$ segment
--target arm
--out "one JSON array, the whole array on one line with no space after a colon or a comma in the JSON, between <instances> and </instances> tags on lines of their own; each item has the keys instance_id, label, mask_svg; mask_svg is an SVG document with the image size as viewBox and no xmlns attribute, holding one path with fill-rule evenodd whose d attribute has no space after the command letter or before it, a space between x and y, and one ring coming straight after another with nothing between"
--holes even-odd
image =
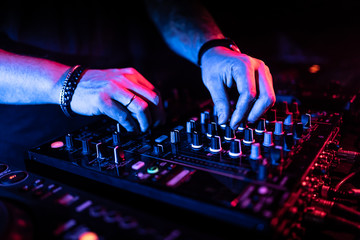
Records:
<instances>
[{"instance_id":1,"label":"arm","mask_svg":"<svg viewBox=\"0 0 360 240\"><path fill-rule=\"evenodd\" d=\"M210 49L203 54L201 61L202 80L209 91L215 106L215 110L218 116L219 124L223 124L230 120L230 126L235 130L241 122L246 120L252 122L256 121L260 117L275 103L275 95L272 83L272 78L269 69L262 61L241 53L233 51L224 47L218 46ZM146 0L150 16L171 49L181 56L196 64L199 50L204 43L212 39L222 39L224 36L207 10L197 1L167 0ZM236 108L231 115L230 108L229 98L227 94L227 89L232 87L235 83L240 95L237 101Z\"/></svg>"},{"instance_id":2,"label":"arm","mask_svg":"<svg viewBox=\"0 0 360 240\"><path fill-rule=\"evenodd\" d=\"M152 19L164 38L164 39L171 49L181 56L196 64L197 62L197 55L201 46L206 42L212 39L223 39L224 36L208 11L196 0L147 0L148 11Z\"/></svg>"},{"instance_id":3,"label":"arm","mask_svg":"<svg viewBox=\"0 0 360 240\"><path fill-rule=\"evenodd\" d=\"M69 67L69 66L43 59L30 57L19 55L4 51L0 49L0 87L1 91L0 98L0 103L7 104L59 104L59 96L62 86L62 82L63 76Z\"/></svg>"},{"instance_id":4,"label":"arm","mask_svg":"<svg viewBox=\"0 0 360 240\"><path fill-rule=\"evenodd\" d=\"M91 116L104 114L116 120L121 124L129 131L137 131L140 126L141 131L145 131L152 125L156 125L162 122L164 117L160 97L153 86L142 75L132 68L126 68L122 69L107 69L103 70L91 69L87 70L82 77L74 93L71 103L71 107L74 112L83 115ZM7 104L59 104L60 95L67 72L70 67L56 62L38 58L23 56L0 50L0 103ZM136 96L128 107L126 106L135 94Z\"/></svg>"}]
</instances>

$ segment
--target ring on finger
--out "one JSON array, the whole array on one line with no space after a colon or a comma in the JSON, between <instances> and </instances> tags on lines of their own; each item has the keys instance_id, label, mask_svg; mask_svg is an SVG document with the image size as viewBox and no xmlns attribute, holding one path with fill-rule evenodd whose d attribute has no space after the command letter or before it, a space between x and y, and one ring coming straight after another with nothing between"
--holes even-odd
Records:
<instances>
[{"instance_id":1,"label":"ring on finger","mask_svg":"<svg viewBox=\"0 0 360 240\"><path fill-rule=\"evenodd\" d=\"M130 100L125 106L127 108L133 101L136 97L135 93Z\"/></svg>"}]
</instances>

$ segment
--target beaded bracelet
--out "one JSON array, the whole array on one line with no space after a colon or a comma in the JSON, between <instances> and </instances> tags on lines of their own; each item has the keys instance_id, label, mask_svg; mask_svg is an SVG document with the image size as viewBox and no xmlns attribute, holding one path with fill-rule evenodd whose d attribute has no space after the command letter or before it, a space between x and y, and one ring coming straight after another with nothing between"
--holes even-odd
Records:
<instances>
[{"instance_id":1,"label":"beaded bracelet","mask_svg":"<svg viewBox=\"0 0 360 240\"><path fill-rule=\"evenodd\" d=\"M240 51L236 44L232 39L226 38L224 39L213 39L206 42L202 45L199 51L198 56L198 65L201 66L201 59L205 52L210 49L214 47L221 46L228 48L234 51L240 52Z\"/></svg>"},{"instance_id":2,"label":"beaded bracelet","mask_svg":"<svg viewBox=\"0 0 360 240\"><path fill-rule=\"evenodd\" d=\"M66 75L60 97L60 106L62 110L67 117L71 117L75 116L75 114L71 109L70 104L75 90L79 81L83 74L85 70L85 68L79 65L70 68L67 75Z\"/></svg>"}]
</instances>

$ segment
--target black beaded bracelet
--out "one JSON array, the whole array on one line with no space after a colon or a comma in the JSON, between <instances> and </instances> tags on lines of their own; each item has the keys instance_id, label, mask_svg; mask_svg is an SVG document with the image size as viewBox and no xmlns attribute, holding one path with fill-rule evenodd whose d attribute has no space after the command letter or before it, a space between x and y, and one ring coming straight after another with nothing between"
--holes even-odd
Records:
<instances>
[{"instance_id":1,"label":"black beaded bracelet","mask_svg":"<svg viewBox=\"0 0 360 240\"><path fill-rule=\"evenodd\" d=\"M62 110L67 117L72 117L76 115L71 109L70 105L73 95L78 83L84 72L86 68L79 65L77 65L69 69L68 74L66 75L60 97L60 106Z\"/></svg>"},{"instance_id":2,"label":"black beaded bracelet","mask_svg":"<svg viewBox=\"0 0 360 240\"><path fill-rule=\"evenodd\" d=\"M206 42L202 45L199 51L198 56L198 65L201 66L201 61L202 57L206 51L214 47L221 46L228 48L234 51L240 52L240 51L236 44L232 39L226 38L224 39L213 39Z\"/></svg>"}]
</instances>

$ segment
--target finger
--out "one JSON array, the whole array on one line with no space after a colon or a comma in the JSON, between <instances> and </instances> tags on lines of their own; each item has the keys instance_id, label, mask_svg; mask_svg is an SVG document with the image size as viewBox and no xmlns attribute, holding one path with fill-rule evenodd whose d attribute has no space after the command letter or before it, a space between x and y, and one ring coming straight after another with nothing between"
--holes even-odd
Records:
<instances>
[{"instance_id":1,"label":"finger","mask_svg":"<svg viewBox=\"0 0 360 240\"><path fill-rule=\"evenodd\" d=\"M130 90L140 96L142 96L142 98L154 104L154 105L158 105L159 103L159 98L158 94L154 91L141 85L135 83L131 81L121 81L123 82L118 82L116 83L119 88L125 88Z\"/></svg>"},{"instance_id":2,"label":"finger","mask_svg":"<svg viewBox=\"0 0 360 240\"><path fill-rule=\"evenodd\" d=\"M245 74L241 74L240 70L234 69L233 72L233 77L237 85L238 92L240 93L236 106L236 108L233 113L230 122L230 126L235 129L245 120L251 108L256 97L257 92L255 79L255 75L252 67L247 67Z\"/></svg>"},{"instance_id":3,"label":"finger","mask_svg":"<svg viewBox=\"0 0 360 240\"><path fill-rule=\"evenodd\" d=\"M141 131L145 132L149 127L151 124L151 116L149 111L148 104L146 101L141 98L141 96L135 94L135 98L132 100L130 100L134 97L134 93L125 88L119 88L118 90L113 92L112 98L120 103L125 106L126 106L127 110L131 112L133 117L139 122L140 127Z\"/></svg>"},{"instance_id":4,"label":"finger","mask_svg":"<svg viewBox=\"0 0 360 240\"><path fill-rule=\"evenodd\" d=\"M203 82L207 82L206 86L210 93L212 99L215 106L215 112L217 113L218 119L218 123L220 124L224 124L229 119L230 111L230 106L225 86L223 82L218 77L214 75L215 76L211 76L209 81L205 81Z\"/></svg>"},{"instance_id":5,"label":"finger","mask_svg":"<svg viewBox=\"0 0 360 240\"><path fill-rule=\"evenodd\" d=\"M272 82L272 77L269 69L261 60L258 68L258 72L259 82L258 80L259 95L250 112L248 116L248 121L250 122L254 122L262 116L268 109L274 105L275 101L275 95Z\"/></svg>"},{"instance_id":6,"label":"finger","mask_svg":"<svg viewBox=\"0 0 360 240\"><path fill-rule=\"evenodd\" d=\"M137 96L127 107L127 108L138 121L140 125L141 131L144 132L147 130L148 130L152 123L151 116L148 103L145 101L139 96Z\"/></svg>"},{"instance_id":7,"label":"finger","mask_svg":"<svg viewBox=\"0 0 360 240\"><path fill-rule=\"evenodd\" d=\"M118 122L129 132L139 132L139 127L134 118L132 117L130 112L121 104L120 103L109 98L108 100L104 101L104 104L100 107L100 111L104 114L108 116Z\"/></svg>"},{"instance_id":8,"label":"finger","mask_svg":"<svg viewBox=\"0 0 360 240\"><path fill-rule=\"evenodd\" d=\"M124 68L126 69L121 69L121 74L117 75L120 77L120 81L116 83L122 86L135 92L139 95L143 96L143 98L151 102L156 105L160 104L159 103L159 95L157 91L154 86L139 73L136 69L132 68Z\"/></svg>"},{"instance_id":9,"label":"finger","mask_svg":"<svg viewBox=\"0 0 360 240\"><path fill-rule=\"evenodd\" d=\"M134 68L123 68L122 70L121 68L122 74L123 75L125 75L128 79L133 79L132 80L137 83L142 85L147 88L151 90L155 90L155 87L141 74ZM136 78L133 78L131 77L135 75L136 75Z\"/></svg>"}]
</instances>

